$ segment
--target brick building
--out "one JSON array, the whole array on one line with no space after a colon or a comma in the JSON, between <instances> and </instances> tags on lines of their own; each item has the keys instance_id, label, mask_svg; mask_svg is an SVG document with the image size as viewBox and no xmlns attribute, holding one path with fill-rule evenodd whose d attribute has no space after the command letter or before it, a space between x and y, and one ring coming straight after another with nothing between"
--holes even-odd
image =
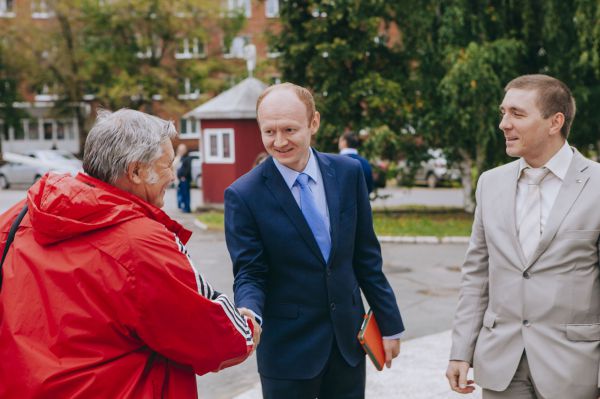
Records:
<instances>
[{"instance_id":1,"label":"brick building","mask_svg":"<svg viewBox=\"0 0 600 399\"><path fill-rule=\"evenodd\" d=\"M210 39L205 42L195 37L178 37L177 47L169 54L164 54L161 58L161 63L207 63L214 57L220 57L225 62L243 64L246 45L251 44L255 46L262 79L268 82L277 82L278 76L273 61L278 55L268 50L266 31L277 32L278 25L279 0L211 0L222 9L225 17L232 11L243 11L246 20L240 31L231 41L230 46L224 46L225 34L216 23L207 28ZM0 133L4 151L19 152L34 148L58 148L78 153L80 148L80 128L75 113L69 115L62 112L60 117L53 111L60 99L50 85L41 84L34 87L24 81L19 90L23 101L14 104L15 108L23 111L24 116L18 126L8 126L0 119ZM191 150L200 148L200 123L194 118L181 118L182 115L218 93L203 93L192 80L184 76L179 76L179 92L176 98L167 99L160 95L152 96L154 112L162 117L176 121L180 135L177 141L185 142ZM56 17L52 7L52 0L0 0L0 27L18 23L31 24L44 29L44 25L52 22ZM70 104L73 109L77 107L89 116L97 105L94 95L90 93L82 96L78 103ZM177 102L182 112L169 111L163 104L172 99ZM235 82L247 77L245 73L241 76L221 76L232 86ZM137 58L150 57L154 49L149 46L147 50L137 52ZM98 0L101 5L111 0Z\"/></svg>"}]
</instances>

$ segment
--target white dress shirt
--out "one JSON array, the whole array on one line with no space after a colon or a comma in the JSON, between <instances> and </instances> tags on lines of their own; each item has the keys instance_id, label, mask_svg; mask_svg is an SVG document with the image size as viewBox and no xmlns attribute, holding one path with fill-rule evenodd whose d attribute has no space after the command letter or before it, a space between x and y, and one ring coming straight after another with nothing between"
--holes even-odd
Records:
<instances>
[{"instance_id":1,"label":"white dress shirt","mask_svg":"<svg viewBox=\"0 0 600 399\"><path fill-rule=\"evenodd\" d=\"M573 151L566 141L560 150L543 166L551 172L547 174L540 184L541 206L541 231L543 232L548 219L549 214L553 206L569 167L573 156ZM530 166L522 157L519 161L519 177L516 196L516 214L517 226L523 218L527 189L527 181L523 177L522 170Z\"/></svg>"}]
</instances>

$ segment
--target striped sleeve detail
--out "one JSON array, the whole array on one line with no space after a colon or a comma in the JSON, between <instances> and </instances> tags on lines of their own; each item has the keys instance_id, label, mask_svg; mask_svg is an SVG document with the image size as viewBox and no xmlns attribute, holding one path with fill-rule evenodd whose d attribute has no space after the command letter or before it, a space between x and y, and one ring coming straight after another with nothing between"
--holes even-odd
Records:
<instances>
[{"instance_id":1,"label":"striped sleeve detail","mask_svg":"<svg viewBox=\"0 0 600 399\"><path fill-rule=\"evenodd\" d=\"M201 295L210 300L219 304L222 308L229 319L241 335L245 338L247 345L253 345L252 333L245 317L240 314L227 296L213 289L211 285L206 281L194 264L184 244L183 244L176 235L175 238L176 242L181 253L185 255L194 273L198 291Z\"/></svg>"}]
</instances>

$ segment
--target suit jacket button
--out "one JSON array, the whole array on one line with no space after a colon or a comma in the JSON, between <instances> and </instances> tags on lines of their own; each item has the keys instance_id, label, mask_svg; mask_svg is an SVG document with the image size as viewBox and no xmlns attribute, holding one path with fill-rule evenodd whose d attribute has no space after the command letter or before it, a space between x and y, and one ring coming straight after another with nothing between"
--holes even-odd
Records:
<instances>
[{"instance_id":1,"label":"suit jacket button","mask_svg":"<svg viewBox=\"0 0 600 399\"><path fill-rule=\"evenodd\" d=\"M330 305L332 311L335 311L336 307L336 305L333 301Z\"/></svg>"},{"instance_id":2,"label":"suit jacket button","mask_svg":"<svg viewBox=\"0 0 600 399\"><path fill-rule=\"evenodd\" d=\"M522 324L526 327L529 327L530 326L530 322L527 320L523 320Z\"/></svg>"},{"instance_id":3,"label":"suit jacket button","mask_svg":"<svg viewBox=\"0 0 600 399\"><path fill-rule=\"evenodd\" d=\"M332 269L328 268L326 270L326 275L329 276L331 275L331 270Z\"/></svg>"},{"instance_id":4,"label":"suit jacket button","mask_svg":"<svg viewBox=\"0 0 600 399\"><path fill-rule=\"evenodd\" d=\"M524 271L523 273L523 277L526 279L529 279L530 277L530 273L529 275L528 271Z\"/></svg>"}]
</instances>

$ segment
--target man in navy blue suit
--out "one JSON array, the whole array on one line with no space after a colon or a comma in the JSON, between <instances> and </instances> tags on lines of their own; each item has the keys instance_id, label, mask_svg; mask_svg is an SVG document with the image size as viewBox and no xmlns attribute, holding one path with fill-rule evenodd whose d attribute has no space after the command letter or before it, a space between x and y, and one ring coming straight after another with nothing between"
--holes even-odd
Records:
<instances>
[{"instance_id":1,"label":"man in navy blue suit","mask_svg":"<svg viewBox=\"0 0 600 399\"><path fill-rule=\"evenodd\" d=\"M264 398L269 399L344 399L365 398L365 355L357 339L364 312L361 290L373 310L383 336L387 367L400 352L400 335L404 329L393 291L383 273L380 246L373 230L371 209L360 163L349 157L319 153L311 148L310 144L320 125L320 115L315 109L313 97L307 89L288 83L268 87L257 100L257 115L264 146L270 157L231 185L225 192L225 224L227 245L233 262L235 300L242 313L255 318L262 326L261 343L256 351Z\"/></svg>"},{"instance_id":2,"label":"man in navy blue suit","mask_svg":"<svg viewBox=\"0 0 600 399\"><path fill-rule=\"evenodd\" d=\"M374 188L372 169L367 159L358 154L358 148L360 144L360 141L357 134L351 131L347 131L341 135L338 141L338 146L341 155L345 155L358 160L361 164L364 174L367 190L370 195Z\"/></svg>"}]
</instances>

